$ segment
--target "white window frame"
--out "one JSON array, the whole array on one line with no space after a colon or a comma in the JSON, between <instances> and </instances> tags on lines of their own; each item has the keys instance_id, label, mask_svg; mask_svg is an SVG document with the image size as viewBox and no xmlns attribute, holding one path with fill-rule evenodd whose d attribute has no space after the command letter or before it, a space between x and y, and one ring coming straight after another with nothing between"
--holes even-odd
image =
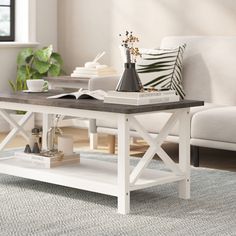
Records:
<instances>
[{"instance_id":1,"label":"white window frame","mask_svg":"<svg viewBox=\"0 0 236 236\"><path fill-rule=\"evenodd\" d=\"M23 47L36 46L39 44L36 40L36 36L37 30L36 32L37 5L37 0L16 0L15 3L15 41L13 42L0 42L0 47Z\"/></svg>"}]
</instances>

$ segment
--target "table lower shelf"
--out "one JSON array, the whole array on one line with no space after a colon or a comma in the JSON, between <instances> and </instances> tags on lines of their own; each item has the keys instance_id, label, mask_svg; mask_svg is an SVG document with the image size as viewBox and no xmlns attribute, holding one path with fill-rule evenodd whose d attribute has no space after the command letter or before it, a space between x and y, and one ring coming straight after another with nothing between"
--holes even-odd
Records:
<instances>
[{"instance_id":1,"label":"table lower shelf","mask_svg":"<svg viewBox=\"0 0 236 236\"><path fill-rule=\"evenodd\" d=\"M6 160L0 160L0 173L21 177L64 186L110 195L114 196L118 196L117 173L117 164L99 160L83 159L82 158L79 164L68 165L47 169L35 167L33 163L15 158L11 158ZM151 169L146 169L137 181L135 185L130 185L130 191L132 191L162 184L179 181L184 179L184 176L178 176L170 172ZM130 171L134 168L130 167Z\"/></svg>"}]
</instances>

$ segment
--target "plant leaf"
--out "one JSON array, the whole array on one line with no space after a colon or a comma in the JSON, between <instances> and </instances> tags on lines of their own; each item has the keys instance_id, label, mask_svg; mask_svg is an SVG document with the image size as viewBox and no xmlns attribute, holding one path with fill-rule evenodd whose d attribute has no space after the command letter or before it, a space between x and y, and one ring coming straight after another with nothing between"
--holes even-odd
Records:
<instances>
[{"instance_id":1,"label":"plant leaf","mask_svg":"<svg viewBox=\"0 0 236 236\"><path fill-rule=\"evenodd\" d=\"M19 91L24 90L24 81L20 80L17 80L16 83L16 91Z\"/></svg>"},{"instance_id":2,"label":"plant leaf","mask_svg":"<svg viewBox=\"0 0 236 236\"><path fill-rule=\"evenodd\" d=\"M39 60L38 61L44 62L48 62L49 61L53 51L53 49L52 45L49 46L43 49L40 49L34 52L36 53L34 53L35 57Z\"/></svg>"},{"instance_id":3,"label":"plant leaf","mask_svg":"<svg viewBox=\"0 0 236 236\"><path fill-rule=\"evenodd\" d=\"M67 75L66 71L62 69L61 70L59 75Z\"/></svg>"},{"instance_id":4,"label":"plant leaf","mask_svg":"<svg viewBox=\"0 0 236 236\"><path fill-rule=\"evenodd\" d=\"M39 73L42 74L46 73L49 69L50 67L50 63L37 60L35 60L33 64L34 69Z\"/></svg>"},{"instance_id":5,"label":"plant leaf","mask_svg":"<svg viewBox=\"0 0 236 236\"><path fill-rule=\"evenodd\" d=\"M9 83L13 91L16 91L17 90L16 85L14 81L9 80Z\"/></svg>"},{"instance_id":6,"label":"plant leaf","mask_svg":"<svg viewBox=\"0 0 236 236\"><path fill-rule=\"evenodd\" d=\"M43 75L36 71L35 70L32 74L32 79L42 79Z\"/></svg>"},{"instance_id":7,"label":"plant leaf","mask_svg":"<svg viewBox=\"0 0 236 236\"><path fill-rule=\"evenodd\" d=\"M32 48L26 48L22 50L21 50L18 55L17 58L17 62L18 66L19 66L23 65L27 63L27 59L31 57L32 57L34 52Z\"/></svg>"},{"instance_id":8,"label":"plant leaf","mask_svg":"<svg viewBox=\"0 0 236 236\"><path fill-rule=\"evenodd\" d=\"M48 72L48 76L56 76L60 75L60 71L61 71L60 65L52 64L49 69Z\"/></svg>"},{"instance_id":9,"label":"plant leaf","mask_svg":"<svg viewBox=\"0 0 236 236\"><path fill-rule=\"evenodd\" d=\"M21 65L23 66L18 67L17 74L17 80L22 81L29 79L30 79L30 76L27 70L27 66L25 65Z\"/></svg>"},{"instance_id":10,"label":"plant leaf","mask_svg":"<svg viewBox=\"0 0 236 236\"><path fill-rule=\"evenodd\" d=\"M60 65L60 68L63 64L63 61L59 53L53 52L51 55L51 63L54 64Z\"/></svg>"}]
</instances>

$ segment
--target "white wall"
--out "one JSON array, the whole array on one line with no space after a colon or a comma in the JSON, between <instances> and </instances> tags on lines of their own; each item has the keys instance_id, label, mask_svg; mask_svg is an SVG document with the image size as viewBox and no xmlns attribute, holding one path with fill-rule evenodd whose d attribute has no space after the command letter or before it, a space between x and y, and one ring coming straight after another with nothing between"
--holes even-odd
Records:
<instances>
[{"instance_id":1,"label":"white wall","mask_svg":"<svg viewBox=\"0 0 236 236\"><path fill-rule=\"evenodd\" d=\"M169 35L236 35L236 28L235 24L236 20L236 0L68 0L59 0L58 22L59 30L59 36L58 43L59 49L65 61L65 69L70 73L76 65L80 65L94 57L97 53L103 50L107 51L109 55L104 58L104 62L120 67L120 56L117 48L120 42L118 35L126 30L133 30L140 39L140 46L145 47L158 47L162 37Z\"/></svg>"},{"instance_id":2,"label":"white wall","mask_svg":"<svg viewBox=\"0 0 236 236\"><path fill-rule=\"evenodd\" d=\"M37 31L36 36L37 41L39 42L41 46L47 46L51 44L52 44L55 51L57 51L58 28L57 24L58 16L57 0L37 0L37 10L36 27Z\"/></svg>"},{"instance_id":3,"label":"white wall","mask_svg":"<svg viewBox=\"0 0 236 236\"><path fill-rule=\"evenodd\" d=\"M36 4L36 12L37 16L36 21L36 40L40 45L38 46L43 46L53 44L55 49L57 49L57 0L37 0ZM8 83L8 80L14 80L16 77L16 59L18 52L22 49L22 45L18 46L19 45L6 45L0 43L0 91L9 91L11 90ZM25 45L28 47L29 45ZM18 0L16 1L22 1Z\"/></svg>"},{"instance_id":4,"label":"white wall","mask_svg":"<svg viewBox=\"0 0 236 236\"><path fill-rule=\"evenodd\" d=\"M71 72L75 66L81 64L94 58L97 54L105 49L107 52L110 48L110 40L112 35L111 28L111 21L112 15L111 8L110 4L111 0L77 0L63 1L59 0L58 23L58 40L59 52L61 53L65 63L65 68L66 72ZM109 56L104 57L106 62L110 60Z\"/></svg>"},{"instance_id":5,"label":"white wall","mask_svg":"<svg viewBox=\"0 0 236 236\"><path fill-rule=\"evenodd\" d=\"M36 0L35 4L36 8L35 12L31 11L29 14L29 19L30 17L32 21L29 26L30 30L29 35L25 36L19 35L20 31L22 34L22 30L18 29L18 38L21 42L20 44L8 44L0 43L0 92L11 91L8 81L11 80L15 80L16 76L16 67L17 69L16 61L17 55L23 47L33 47L29 44L23 45L21 44L23 39L27 39L36 40L40 45L34 45L34 47L40 46L38 47L46 46L52 44L55 50L57 50L57 0ZM8 123L5 122L1 116L0 119L0 132L8 131L9 127ZM36 116L36 123L41 120L40 116ZM33 7L33 0L29 0L29 2ZM27 25L24 25L24 30L27 29ZM16 0L20 2L23 0ZM23 1L27 3L27 0Z\"/></svg>"}]
</instances>

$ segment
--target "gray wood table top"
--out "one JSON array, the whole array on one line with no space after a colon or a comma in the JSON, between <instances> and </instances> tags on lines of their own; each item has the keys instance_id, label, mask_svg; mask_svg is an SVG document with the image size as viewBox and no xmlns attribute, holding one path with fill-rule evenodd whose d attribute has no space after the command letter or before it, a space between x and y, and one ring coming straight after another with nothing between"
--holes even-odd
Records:
<instances>
[{"instance_id":1,"label":"gray wood table top","mask_svg":"<svg viewBox=\"0 0 236 236\"><path fill-rule=\"evenodd\" d=\"M90 110L108 112L128 114L140 113L147 112L158 111L172 109L200 106L204 105L204 101L187 100L183 100L178 102L174 102L154 104L137 106L129 105L111 104L105 103L101 101L93 99L47 99L48 96L56 95L61 93L61 91L48 91L50 92L34 93L15 92L9 93L0 93L0 108L1 106L1 102L6 102L24 104L28 104L37 105L58 107L79 109L86 110ZM19 104L19 110L21 109Z\"/></svg>"}]
</instances>

